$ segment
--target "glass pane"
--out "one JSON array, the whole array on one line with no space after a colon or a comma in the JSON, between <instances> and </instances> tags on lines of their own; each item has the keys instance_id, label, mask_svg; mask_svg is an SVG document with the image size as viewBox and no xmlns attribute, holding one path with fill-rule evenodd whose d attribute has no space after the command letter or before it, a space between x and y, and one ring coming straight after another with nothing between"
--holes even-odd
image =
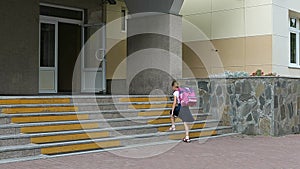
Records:
<instances>
[{"instance_id":1,"label":"glass pane","mask_svg":"<svg viewBox=\"0 0 300 169\"><path fill-rule=\"evenodd\" d=\"M297 22L298 21L294 18L290 18L290 27L296 28Z\"/></svg>"},{"instance_id":2,"label":"glass pane","mask_svg":"<svg viewBox=\"0 0 300 169\"><path fill-rule=\"evenodd\" d=\"M43 67L55 67L55 26L56 25L52 24L41 23L41 29L40 44L40 66Z\"/></svg>"},{"instance_id":3,"label":"glass pane","mask_svg":"<svg viewBox=\"0 0 300 169\"><path fill-rule=\"evenodd\" d=\"M101 26L93 26L89 27L86 27L85 30L85 36L84 55L84 67L87 68L97 68L101 67L101 64L103 53L101 50L103 46L102 41L102 37Z\"/></svg>"},{"instance_id":4,"label":"glass pane","mask_svg":"<svg viewBox=\"0 0 300 169\"><path fill-rule=\"evenodd\" d=\"M296 54L297 56L296 50L297 52L296 47L296 34L294 33L290 33L290 63L296 63Z\"/></svg>"},{"instance_id":5,"label":"glass pane","mask_svg":"<svg viewBox=\"0 0 300 169\"><path fill-rule=\"evenodd\" d=\"M51 16L55 17L59 17L63 18L79 20L83 20L83 16L81 11L78 11L66 9L52 7L46 6L40 6L40 15Z\"/></svg>"},{"instance_id":6,"label":"glass pane","mask_svg":"<svg viewBox=\"0 0 300 169\"><path fill-rule=\"evenodd\" d=\"M121 29L122 31L126 31L126 10L124 9L123 8L121 12L122 14L122 18Z\"/></svg>"}]
</instances>

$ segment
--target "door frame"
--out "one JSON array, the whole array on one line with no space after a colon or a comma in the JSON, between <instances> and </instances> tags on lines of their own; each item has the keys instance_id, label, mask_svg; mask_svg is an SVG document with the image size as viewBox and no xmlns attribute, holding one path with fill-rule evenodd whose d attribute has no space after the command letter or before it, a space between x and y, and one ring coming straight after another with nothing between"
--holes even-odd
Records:
<instances>
[{"instance_id":1,"label":"door frame","mask_svg":"<svg viewBox=\"0 0 300 169\"><path fill-rule=\"evenodd\" d=\"M59 22L63 23L76 24L81 26L82 30L82 34L81 36L82 40L81 53L82 53L81 58L81 85L80 89L81 93L100 92L106 93L106 33L105 24L101 23L92 25L84 24L85 13L83 9L76 8L50 4L46 3L40 3L40 5L58 8L71 10L78 11L82 12L83 18L82 20L76 20L57 17L40 15L40 22L44 21L47 22L47 21L52 22L52 21L57 23L56 28L57 29L56 34L56 45L55 43L56 49L56 61L55 65L56 64L55 86L55 91L43 91L39 90L39 93L57 93L58 91L58 32L58 24ZM104 26L100 29L103 29L102 34L102 40L101 38L103 45L101 49L98 49L102 51L103 54L101 58L103 60L102 64L102 68L85 68L84 61L84 56L85 34L85 27L92 26L100 26L98 25ZM84 84L85 82L85 72L101 72L102 74L102 78L101 76L102 83L100 89L99 87L98 89L96 85L94 89L86 89ZM40 46L39 49L40 51Z\"/></svg>"},{"instance_id":2,"label":"door frame","mask_svg":"<svg viewBox=\"0 0 300 169\"><path fill-rule=\"evenodd\" d=\"M82 26L84 23L84 21L82 20L67 19L65 18L49 16L41 15L39 17L39 78L40 76L40 72L43 71L55 71L55 78L54 80L55 84L55 89L53 90L41 90L40 87L40 80L39 83L39 93L58 93L58 47L59 46L58 41L58 34L59 36L58 27L59 23L65 23L74 24ZM55 68L44 67L40 67L40 60L41 40L40 42L41 34L41 23L48 23L50 24L55 23ZM46 6L58 8L71 10L78 11L82 12L83 17L82 17L84 20L84 10L82 9L75 8L58 5L49 4L45 3L40 3L41 6Z\"/></svg>"},{"instance_id":3,"label":"door frame","mask_svg":"<svg viewBox=\"0 0 300 169\"><path fill-rule=\"evenodd\" d=\"M40 80L39 83L39 93L57 93L58 91L58 21L53 20L49 19L41 18L39 22L39 78L41 75L41 71L54 71L54 89L52 90L44 90L40 89ZM41 24L43 23L47 24L51 24L55 25L55 60L54 67L41 67L40 63L41 55Z\"/></svg>"},{"instance_id":4,"label":"door frame","mask_svg":"<svg viewBox=\"0 0 300 169\"><path fill-rule=\"evenodd\" d=\"M82 48L81 67L81 91L82 93L86 93L103 92L105 95L106 93L106 31L105 24L101 23L99 24L86 24L82 25L82 40L83 38L82 44ZM103 29L101 31L102 40L101 38L102 44L103 46L97 50L96 54L95 55L102 63L102 67L100 68L86 68L85 65L85 47L84 49L85 41L85 28L91 27L95 27L102 27L99 29ZM97 73L101 73L102 75L101 82L101 86L99 89L95 84L94 88L88 88L85 86L85 82L86 74L89 73L95 73L95 79L97 75ZM101 53L101 55L99 58L98 53L102 52Z\"/></svg>"}]
</instances>

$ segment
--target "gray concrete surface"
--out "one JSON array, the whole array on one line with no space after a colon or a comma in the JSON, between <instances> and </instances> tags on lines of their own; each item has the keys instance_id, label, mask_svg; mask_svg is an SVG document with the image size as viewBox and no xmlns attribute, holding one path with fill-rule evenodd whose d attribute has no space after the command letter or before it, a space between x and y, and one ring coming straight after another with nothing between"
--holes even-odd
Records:
<instances>
[{"instance_id":1,"label":"gray concrete surface","mask_svg":"<svg viewBox=\"0 0 300 169\"><path fill-rule=\"evenodd\" d=\"M1 19L0 35L0 94L37 94L39 81L38 82L39 70L39 32L39 1L37 0L22 1L18 0L12 0L8 1L0 1L0 21Z\"/></svg>"}]
</instances>

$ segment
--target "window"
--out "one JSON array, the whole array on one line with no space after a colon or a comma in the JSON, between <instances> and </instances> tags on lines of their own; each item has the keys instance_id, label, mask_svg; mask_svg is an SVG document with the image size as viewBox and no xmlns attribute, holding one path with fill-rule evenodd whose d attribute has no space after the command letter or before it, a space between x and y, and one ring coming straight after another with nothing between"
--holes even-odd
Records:
<instances>
[{"instance_id":1,"label":"window","mask_svg":"<svg viewBox=\"0 0 300 169\"><path fill-rule=\"evenodd\" d=\"M64 18L68 19L79 20L83 20L83 13L84 12L75 10L67 9L63 9L63 8L47 6L41 5L40 8L40 15L56 17Z\"/></svg>"},{"instance_id":2,"label":"window","mask_svg":"<svg viewBox=\"0 0 300 169\"><path fill-rule=\"evenodd\" d=\"M55 67L55 29L55 25L53 24L41 23L41 28L40 43L40 67Z\"/></svg>"},{"instance_id":3,"label":"window","mask_svg":"<svg viewBox=\"0 0 300 169\"><path fill-rule=\"evenodd\" d=\"M290 20L290 55L290 65L291 67L295 67L300 68L300 50L299 52L300 46L300 31L299 26L300 19L296 17L291 17Z\"/></svg>"},{"instance_id":4,"label":"window","mask_svg":"<svg viewBox=\"0 0 300 169\"><path fill-rule=\"evenodd\" d=\"M121 13L121 18L122 16L121 20L122 24L121 22L121 29L124 33L127 29L127 12L125 8L122 8Z\"/></svg>"}]
</instances>

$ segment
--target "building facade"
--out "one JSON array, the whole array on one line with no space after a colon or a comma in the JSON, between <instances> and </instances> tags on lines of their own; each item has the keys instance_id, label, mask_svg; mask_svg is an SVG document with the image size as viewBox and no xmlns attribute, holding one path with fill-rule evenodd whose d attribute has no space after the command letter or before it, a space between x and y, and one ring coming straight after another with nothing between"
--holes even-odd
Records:
<instances>
[{"instance_id":1,"label":"building facade","mask_svg":"<svg viewBox=\"0 0 300 169\"><path fill-rule=\"evenodd\" d=\"M130 15L126 2L119 0L114 4L104 3L98 0L31 0L25 1L11 0L0 2L1 27L0 52L0 94L7 95L75 92L79 93L100 92L110 92L112 81L120 88L127 85L126 80L130 72L127 64L128 48L127 34L129 25L127 20ZM274 72L281 76L300 77L300 2L292 0L226 0L222 1L214 0L184 0L179 15L182 19L182 67L182 78L194 77L199 78L228 71L245 71L250 73L260 69L267 73ZM212 56L218 56L220 64L203 60Z\"/></svg>"},{"instance_id":2,"label":"building facade","mask_svg":"<svg viewBox=\"0 0 300 169\"><path fill-rule=\"evenodd\" d=\"M274 72L282 76L300 77L299 60L299 22L300 2L291 0L244 0L240 1L232 0L221 1L213 0L187 0L184 3L181 13L184 19L188 20L202 30L217 50L224 66L224 70L235 71L245 71L250 73L260 69L266 72ZM192 66L196 74L202 71L203 67L198 64ZM217 67L211 67L210 73L219 72ZM188 56L183 55L185 60L188 60Z\"/></svg>"}]
</instances>

